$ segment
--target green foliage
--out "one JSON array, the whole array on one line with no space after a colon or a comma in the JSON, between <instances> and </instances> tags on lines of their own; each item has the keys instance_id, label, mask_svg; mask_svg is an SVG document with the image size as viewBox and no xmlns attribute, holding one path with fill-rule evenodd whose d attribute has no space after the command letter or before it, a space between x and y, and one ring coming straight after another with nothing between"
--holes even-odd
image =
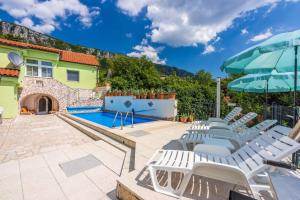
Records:
<instances>
[{"instance_id":1,"label":"green foliage","mask_svg":"<svg viewBox=\"0 0 300 200\"><path fill-rule=\"evenodd\" d=\"M266 104L266 94L253 93L237 92L227 90L227 86L229 82L240 77L244 75L245 74L238 74L234 75L231 75L227 78L223 79L221 83L222 87L223 94L230 97L230 102L235 103L236 103L242 107L244 113L252 111L262 115L264 111ZM292 106L293 98L293 93L289 92L291 93L279 93L267 94L267 104L269 105L273 103L274 103L285 106ZM223 101L223 105L224 107L224 103Z\"/></svg>"},{"instance_id":2,"label":"green foliage","mask_svg":"<svg viewBox=\"0 0 300 200\"><path fill-rule=\"evenodd\" d=\"M117 56L105 61L106 67L111 70L111 77L112 75L111 82L113 88L126 89L143 88L147 89L156 88L160 87L161 83L160 76L152 63L145 58L136 59L138 58L132 58L125 56Z\"/></svg>"},{"instance_id":3,"label":"green foliage","mask_svg":"<svg viewBox=\"0 0 300 200\"><path fill-rule=\"evenodd\" d=\"M175 73L162 79L160 78L160 74L156 69L153 63L149 61L144 57L139 59L137 58L132 58L124 56L118 56L108 59L102 59L100 62L106 72L111 71L111 77L105 81L110 81L114 90L130 90L134 89L140 95L146 94L150 92L154 93L174 92L177 94L179 115L193 115L199 118L205 118L212 114L214 110L215 86L214 81L209 73L201 71L196 76L180 77Z\"/></svg>"},{"instance_id":4,"label":"green foliage","mask_svg":"<svg viewBox=\"0 0 300 200\"><path fill-rule=\"evenodd\" d=\"M100 82L104 80L111 82L114 90L130 90L137 94L145 94L151 91L155 93L172 92L176 92L176 97L178 101L178 110L180 116L187 115L187 116L192 115L199 119L204 119L213 115L215 112L216 83L210 73L201 70L193 76L179 77L174 71L172 74L161 79L160 74L152 63L145 58L132 58L124 56L117 56L113 58L105 59L101 59L101 66L103 73L101 71L101 78ZM222 116L226 115L232 108L228 106L228 103L235 103L243 108L243 112L245 113L253 111L259 114L263 114L265 106L265 94L259 94L236 92L227 90L227 86L229 82L243 75L242 73L237 75L231 75L227 78L222 79L221 84L222 88L221 105ZM286 93L284 94L268 94L268 100L269 104L273 102L283 105L291 105L292 99L291 93ZM110 78L106 78L108 73L110 74Z\"/></svg>"}]
</instances>

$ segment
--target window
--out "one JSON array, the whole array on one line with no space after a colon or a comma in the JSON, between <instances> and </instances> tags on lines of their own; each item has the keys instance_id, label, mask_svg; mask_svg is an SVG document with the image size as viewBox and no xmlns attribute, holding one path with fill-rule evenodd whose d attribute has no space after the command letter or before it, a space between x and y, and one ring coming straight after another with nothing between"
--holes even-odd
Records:
<instances>
[{"instance_id":1,"label":"window","mask_svg":"<svg viewBox=\"0 0 300 200\"><path fill-rule=\"evenodd\" d=\"M79 71L77 71L67 70L67 80L70 81L75 81L79 82Z\"/></svg>"},{"instance_id":2,"label":"window","mask_svg":"<svg viewBox=\"0 0 300 200\"><path fill-rule=\"evenodd\" d=\"M26 74L27 76L42 77L51 77L53 76L52 71L52 64L51 62L41 61L31 59L27 59L26 62Z\"/></svg>"}]
</instances>

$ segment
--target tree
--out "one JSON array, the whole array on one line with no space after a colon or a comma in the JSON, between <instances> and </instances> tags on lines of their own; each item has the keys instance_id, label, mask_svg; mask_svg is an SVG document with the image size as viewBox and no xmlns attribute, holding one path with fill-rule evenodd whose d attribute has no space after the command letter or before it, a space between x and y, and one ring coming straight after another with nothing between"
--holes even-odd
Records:
<instances>
[{"instance_id":1,"label":"tree","mask_svg":"<svg viewBox=\"0 0 300 200\"><path fill-rule=\"evenodd\" d=\"M118 89L124 88L129 89L143 88L146 89L157 88L161 86L160 76L153 63L146 59L145 57L141 58L133 58L125 56L118 55L113 58L106 59L106 61L103 61L107 68L112 69L112 74L111 81L114 82L118 81L118 83L122 80L123 85L116 84L116 85L112 84L113 88ZM121 77L119 78L115 80L115 77Z\"/></svg>"},{"instance_id":2,"label":"tree","mask_svg":"<svg viewBox=\"0 0 300 200\"><path fill-rule=\"evenodd\" d=\"M203 70L201 70L197 72L195 76L195 80L197 80L199 84L208 85L213 84L214 82L212 78L212 75L210 73Z\"/></svg>"}]
</instances>

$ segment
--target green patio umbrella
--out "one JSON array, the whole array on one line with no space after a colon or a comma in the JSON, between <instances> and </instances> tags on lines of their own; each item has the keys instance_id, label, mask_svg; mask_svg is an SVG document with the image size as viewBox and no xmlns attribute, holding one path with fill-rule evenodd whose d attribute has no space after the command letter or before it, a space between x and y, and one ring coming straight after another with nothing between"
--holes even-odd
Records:
<instances>
[{"instance_id":1,"label":"green patio umbrella","mask_svg":"<svg viewBox=\"0 0 300 200\"><path fill-rule=\"evenodd\" d=\"M230 90L242 92L259 93L272 93L289 92L294 91L294 73L292 72L286 72L280 73L275 70L274 69L271 73L255 74L249 74L241 77L233 81L228 84L228 87ZM300 77L298 77L297 86L297 90L300 90Z\"/></svg>"},{"instance_id":2,"label":"green patio umbrella","mask_svg":"<svg viewBox=\"0 0 300 200\"><path fill-rule=\"evenodd\" d=\"M299 59L300 55L297 55L298 46L300 45L300 30L295 30L297 31L282 33L274 36L261 43L251 47L231 57L225 61L221 67L222 70L228 73L241 73L241 72L249 74L270 72L274 69L279 72L293 72L295 68L295 58ZM297 66L300 66L300 63L297 63Z\"/></svg>"},{"instance_id":3,"label":"green patio umbrella","mask_svg":"<svg viewBox=\"0 0 300 200\"><path fill-rule=\"evenodd\" d=\"M279 73L275 70L274 69L271 73L255 74L249 74L241 77L233 81L228 84L228 89L232 90L233 91L253 93L265 93L265 102L267 106L268 93L273 93L290 92L294 91L294 73L292 72L287 72ZM298 77L297 86L296 90L300 90L300 77Z\"/></svg>"},{"instance_id":4,"label":"green patio umbrella","mask_svg":"<svg viewBox=\"0 0 300 200\"><path fill-rule=\"evenodd\" d=\"M298 68L300 64L296 60L300 59L300 55L298 55L298 47L300 44L300 30L295 30L297 31L282 33L274 36L268 39L261 43L249 48L226 60L221 67L222 70L228 73L233 73L260 74L271 73L274 69L278 72L294 72L294 77L297 77ZM295 89L294 90L294 109L296 106L297 78L294 78L293 84ZM295 108L294 114L294 122L296 122L296 109Z\"/></svg>"}]
</instances>

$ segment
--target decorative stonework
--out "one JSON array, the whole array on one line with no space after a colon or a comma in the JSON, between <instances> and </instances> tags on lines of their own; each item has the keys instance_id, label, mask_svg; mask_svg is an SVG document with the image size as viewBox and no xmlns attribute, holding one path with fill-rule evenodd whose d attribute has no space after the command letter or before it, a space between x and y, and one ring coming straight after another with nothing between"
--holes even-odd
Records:
<instances>
[{"instance_id":1,"label":"decorative stonework","mask_svg":"<svg viewBox=\"0 0 300 200\"><path fill-rule=\"evenodd\" d=\"M59 109L60 111L64 110L67 106L77 106L98 105L102 105L103 101L100 98L96 99L94 98L95 94L94 90L82 89L73 89L54 79L50 78L28 77L24 77L22 84L23 89L22 90L19 99L19 104L29 95L38 94L42 94L47 95L56 99L59 103Z\"/></svg>"}]
</instances>

